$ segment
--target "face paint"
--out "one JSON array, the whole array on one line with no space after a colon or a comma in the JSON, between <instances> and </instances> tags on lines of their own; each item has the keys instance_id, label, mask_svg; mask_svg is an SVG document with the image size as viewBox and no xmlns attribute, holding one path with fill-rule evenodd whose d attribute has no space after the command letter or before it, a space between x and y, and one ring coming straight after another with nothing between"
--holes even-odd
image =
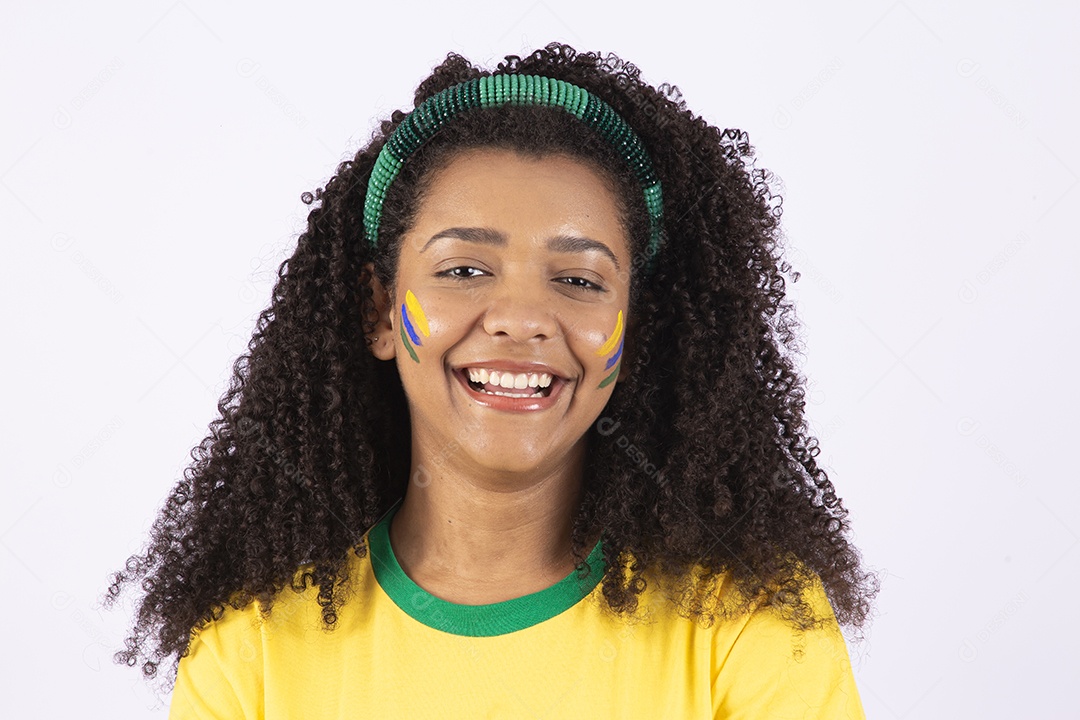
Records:
<instances>
[{"instance_id":1,"label":"face paint","mask_svg":"<svg viewBox=\"0 0 1080 720\"><path fill-rule=\"evenodd\" d=\"M430 337L430 330L426 316L418 300L411 290L407 290L405 301L401 306L401 337L406 349L413 360L419 364L419 359L413 347L422 345L420 334L426 337Z\"/></svg>"},{"instance_id":2,"label":"face paint","mask_svg":"<svg viewBox=\"0 0 1080 720\"><path fill-rule=\"evenodd\" d=\"M614 366L610 373L601 382L598 387L604 388L615 380L619 370L619 363L623 349L624 336L623 313L619 310L615 327L608 339L596 352L596 356L609 356L605 365L605 370Z\"/></svg>"}]
</instances>

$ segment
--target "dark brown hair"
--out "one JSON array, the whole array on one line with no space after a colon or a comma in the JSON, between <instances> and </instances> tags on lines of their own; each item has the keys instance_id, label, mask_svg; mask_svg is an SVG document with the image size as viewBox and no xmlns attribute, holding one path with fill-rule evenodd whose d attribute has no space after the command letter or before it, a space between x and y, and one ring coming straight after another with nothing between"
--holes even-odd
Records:
<instances>
[{"instance_id":1,"label":"dark brown hair","mask_svg":"<svg viewBox=\"0 0 1080 720\"><path fill-rule=\"evenodd\" d=\"M791 360L798 328L787 300L779 239L780 198L770 190L768 173L756 167L746 132L719 129L689 112L675 86L650 87L628 62L553 44L524 57L508 56L495 72L545 75L582 86L610 104L640 135L663 183L666 241L651 277L635 261L626 357L629 371L590 433L581 504L573 519L572 549L582 561L591 529L603 528L606 569L601 591L610 612L633 612L649 577L688 580L694 567L704 571L681 597L681 614L707 625L720 616L747 611L749 601L772 601L799 628L817 622L803 594L815 575L821 579L840 623L857 630L867 619L877 584L848 537L847 513L826 474L815 462L819 449L804 420L805 390ZM335 626L349 554L366 557L362 535L405 491L411 466L409 417L396 365L375 360L365 342L375 314L364 265L371 261L384 284L393 285L399 242L431 175L465 147L502 147L533 155L565 153L598 166L617 192L636 258L640 258L648 226L641 190L618 154L577 119L558 109L509 107L465 113L405 163L386 200L378 249L363 242L363 208L368 179L378 152L406 113L395 111L373 138L320 189L302 198L312 209L293 255L281 265L269 308L265 310L218 406L219 415L156 519L147 548L116 573L105 602L114 603L126 585L138 582L143 592L133 629L117 659L155 677L161 660L185 654L191 631L257 599L270 611L279 591L315 586L326 626ZM417 88L415 104L454 84L488 73L452 53ZM713 591L725 576L747 602L722 606Z\"/></svg>"}]
</instances>

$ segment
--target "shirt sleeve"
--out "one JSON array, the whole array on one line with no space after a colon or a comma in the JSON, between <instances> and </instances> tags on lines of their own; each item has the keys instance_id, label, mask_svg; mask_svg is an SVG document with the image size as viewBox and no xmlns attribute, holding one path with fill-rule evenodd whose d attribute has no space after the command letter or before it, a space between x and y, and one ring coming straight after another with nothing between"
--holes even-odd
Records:
<instances>
[{"instance_id":1,"label":"shirt sleeve","mask_svg":"<svg viewBox=\"0 0 1080 720\"><path fill-rule=\"evenodd\" d=\"M179 662L168 716L169 720L254 720L263 718L262 693L262 650L260 633L247 612L236 613L229 608L221 619L203 628L190 642L189 652Z\"/></svg>"},{"instance_id":2,"label":"shirt sleeve","mask_svg":"<svg viewBox=\"0 0 1080 720\"><path fill-rule=\"evenodd\" d=\"M729 720L769 719L830 720L866 720L855 682L845 641L820 581L816 580L807 592L807 599L818 616L826 618L824 625L804 632L798 631L768 605L754 611L733 640L724 640L722 632L718 634L713 684L714 718Z\"/></svg>"}]
</instances>

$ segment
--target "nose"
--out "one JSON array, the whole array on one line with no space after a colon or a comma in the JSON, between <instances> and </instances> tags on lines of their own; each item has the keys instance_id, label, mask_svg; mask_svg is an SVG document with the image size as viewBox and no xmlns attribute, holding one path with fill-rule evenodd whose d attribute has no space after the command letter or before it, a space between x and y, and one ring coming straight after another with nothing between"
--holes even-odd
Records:
<instances>
[{"instance_id":1,"label":"nose","mask_svg":"<svg viewBox=\"0 0 1080 720\"><path fill-rule=\"evenodd\" d=\"M558 334L558 322L551 304L551 299L545 297L542 289L536 283L520 279L506 278L487 299L489 304L481 325L487 333L494 336L504 335L523 343L535 338L546 339L554 337Z\"/></svg>"}]
</instances>

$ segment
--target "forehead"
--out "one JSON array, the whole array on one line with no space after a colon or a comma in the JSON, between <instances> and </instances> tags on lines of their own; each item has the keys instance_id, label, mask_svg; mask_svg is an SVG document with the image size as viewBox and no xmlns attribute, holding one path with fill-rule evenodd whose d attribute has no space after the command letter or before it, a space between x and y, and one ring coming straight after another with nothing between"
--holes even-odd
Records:
<instances>
[{"instance_id":1,"label":"forehead","mask_svg":"<svg viewBox=\"0 0 1080 720\"><path fill-rule=\"evenodd\" d=\"M526 155L511 150L485 148L460 151L433 173L419 202L415 219L416 227L444 224L495 227L512 235L515 230L545 233L574 232L600 234L611 240L619 239L625 253L627 245L619 203L606 176L593 164L564 154Z\"/></svg>"}]
</instances>

